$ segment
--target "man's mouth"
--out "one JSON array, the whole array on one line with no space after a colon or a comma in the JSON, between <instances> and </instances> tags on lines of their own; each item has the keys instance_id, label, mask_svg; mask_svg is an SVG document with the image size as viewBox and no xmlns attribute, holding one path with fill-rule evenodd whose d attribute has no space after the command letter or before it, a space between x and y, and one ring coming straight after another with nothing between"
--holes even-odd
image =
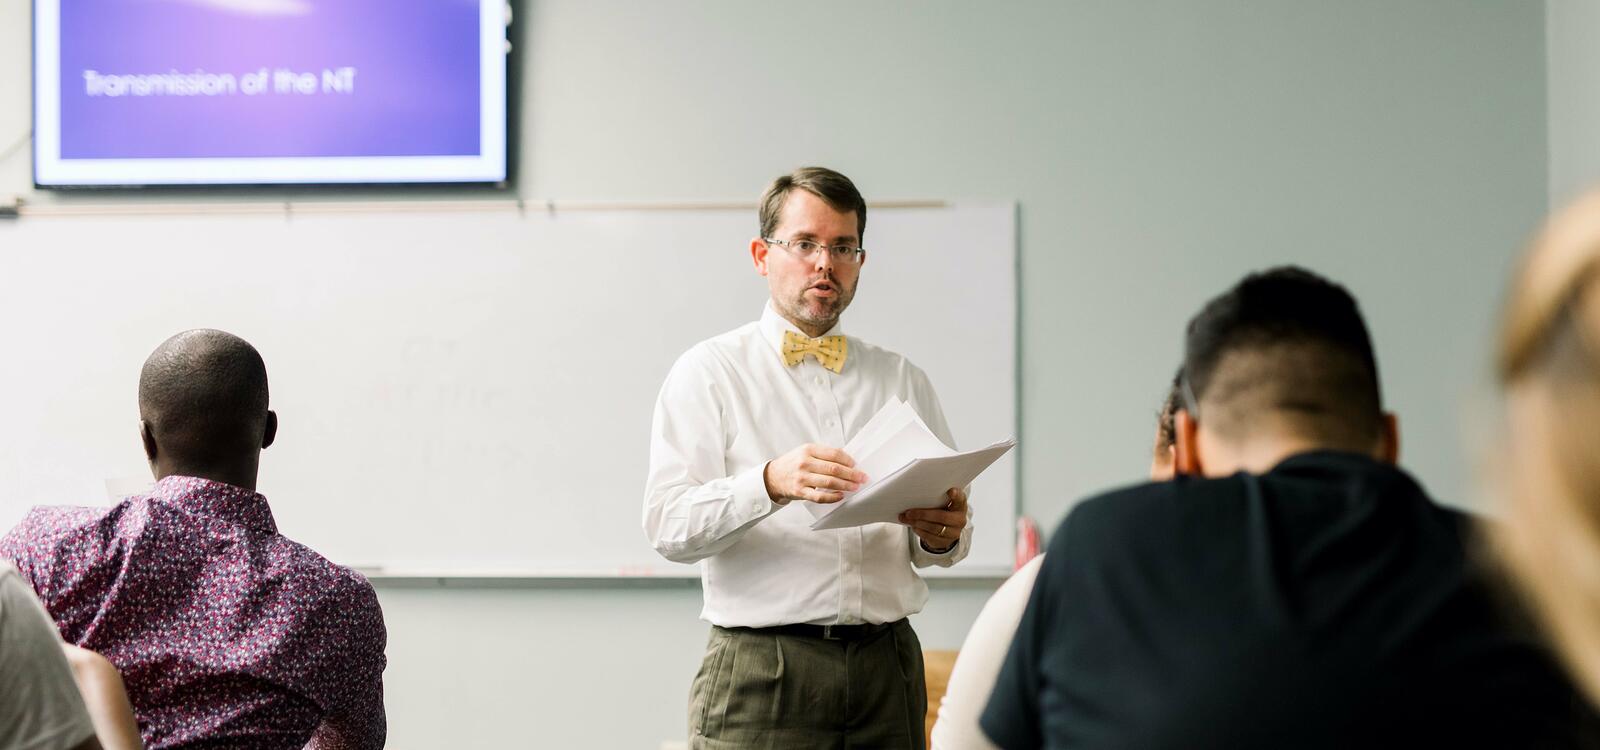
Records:
<instances>
[{"instance_id":1,"label":"man's mouth","mask_svg":"<svg viewBox=\"0 0 1600 750\"><path fill-rule=\"evenodd\" d=\"M833 283L826 281L820 281L810 286L808 290L816 292L821 296L829 297L836 296L838 289Z\"/></svg>"}]
</instances>

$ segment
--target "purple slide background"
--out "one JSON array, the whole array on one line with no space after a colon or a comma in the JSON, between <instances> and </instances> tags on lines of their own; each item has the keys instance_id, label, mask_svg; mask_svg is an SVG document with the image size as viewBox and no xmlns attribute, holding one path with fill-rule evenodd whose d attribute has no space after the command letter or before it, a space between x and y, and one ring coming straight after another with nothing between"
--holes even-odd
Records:
<instances>
[{"instance_id":1,"label":"purple slide background","mask_svg":"<svg viewBox=\"0 0 1600 750\"><path fill-rule=\"evenodd\" d=\"M63 159L477 155L479 151L479 0L301 0L310 11L302 15L262 15L222 9L201 0L61 0L61 155ZM103 75L207 72L240 75L264 68L316 73L319 93L307 95L266 93L256 95L88 97L82 71L95 70ZM321 71L349 66L358 68L353 94L321 93Z\"/></svg>"}]
</instances>

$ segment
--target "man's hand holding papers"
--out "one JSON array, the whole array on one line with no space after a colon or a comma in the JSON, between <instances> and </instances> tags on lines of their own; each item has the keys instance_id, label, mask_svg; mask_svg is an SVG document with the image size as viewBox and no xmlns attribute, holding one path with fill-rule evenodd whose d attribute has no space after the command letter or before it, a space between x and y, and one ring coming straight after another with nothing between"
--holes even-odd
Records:
<instances>
[{"instance_id":1,"label":"man's hand holding papers","mask_svg":"<svg viewBox=\"0 0 1600 750\"><path fill-rule=\"evenodd\" d=\"M808 504L804 506L816 517L812 529L846 528L874 523L904 523L909 519L914 530L934 549L947 549L965 524L965 491L959 490L959 500L950 490L964 487L1015 444L1015 440L1005 440L982 449L959 453L940 442L907 403L893 399L864 426L843 450L869 479L854 492L845 492L842 502L826 505ZM961 524L939 523L950 518L932 513L954 513L960 505ZM937 523L937 527L924 528L923 523ZM908 510L919 512L902 517Z\"/></svg>"},{"instance_id":2,"label":"man's hand holding papers","mask_svg":"<svg viewBox=\"0 0 1600 750\"><path fill-rule=\"evenodd\" d=\"M817 503L836 503L843 499L846 492L857 491L868 476L853 468L853 461L845 451L824 445L804 444L769 462L762 473L769 498L780 504L787 504L790 500L799 499Z\"/></svg>"},{"instance_id":3,"label":"man's hand holding papers","mask_svg":"<svg viewBox=\"0 0 1600 750\"><path fill-rule=\"evenodd\" d=\"M908 525L920 539L925 549L931 552L941 554L950 550L959 542L961 533L968 521L967 493L962 488L950 488L946 494L949 501L944 507L907 510L901 513L898 519L900 523Z\"/></svg>"}]
</instances>

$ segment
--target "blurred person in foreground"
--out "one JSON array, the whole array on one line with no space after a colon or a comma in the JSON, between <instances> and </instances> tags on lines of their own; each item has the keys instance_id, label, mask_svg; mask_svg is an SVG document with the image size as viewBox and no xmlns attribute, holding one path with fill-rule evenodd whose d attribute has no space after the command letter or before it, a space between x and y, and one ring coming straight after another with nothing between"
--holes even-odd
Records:
<instances>
[{"instance_id":1,"label":"blurred person in foreground","mask_svg":"<svg viewBox=\"0 0 1600 750\"><path fill-rule=\"evenodd\" d=\"M1600 706L1600 192L1593 192L1553 216L1524 257L1511 286L1500 329L1497 376L1503 391L1506 429L1501 477L1507 498L1504 522L1491 527L1489 536L1570 670L1590 701Z\"/></svg>"}]
</instances>

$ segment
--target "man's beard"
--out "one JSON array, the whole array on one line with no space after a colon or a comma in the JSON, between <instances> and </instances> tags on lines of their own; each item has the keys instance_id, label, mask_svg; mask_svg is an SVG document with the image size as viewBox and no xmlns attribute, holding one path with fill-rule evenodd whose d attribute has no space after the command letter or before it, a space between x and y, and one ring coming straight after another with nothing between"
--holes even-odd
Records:
<instances>
[{"instance_id":1,"label":"man's beard","mask_svg":"<svg viewBox=\"0 0 1600 750\"><path fill-rule=\"evenodd\" d=\"M855 288L847 288L831 278L827 280L836 293L832 300L807 300L806 295L817 282L808 285L789 303L787 312L796 319L821 332L825 332L834 326L853 299ZM812 309L822 310L821 317L811 314ZM811 306L814 301L816 306Z\"/></svg>"}]
</instances>

